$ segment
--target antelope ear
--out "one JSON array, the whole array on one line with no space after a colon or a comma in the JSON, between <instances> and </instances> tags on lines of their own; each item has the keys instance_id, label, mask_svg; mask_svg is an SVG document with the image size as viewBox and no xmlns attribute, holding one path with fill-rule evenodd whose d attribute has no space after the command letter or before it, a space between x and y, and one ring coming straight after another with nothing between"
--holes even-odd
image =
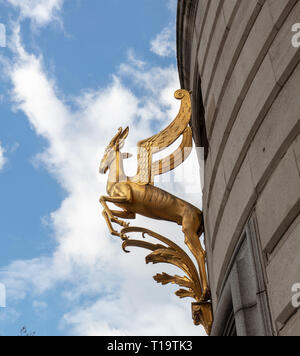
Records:
<instances>
[{"instance_id":1,"label":"antelope ear","mask_svg":"<svg viewBox=\"0 0 300 356\"><path fill-rule=\"evenodd\" d=\"M133 157L134 156L130 153L122 153L123 160L124 159L128 159Z\"/></svg>"}]
</instances>

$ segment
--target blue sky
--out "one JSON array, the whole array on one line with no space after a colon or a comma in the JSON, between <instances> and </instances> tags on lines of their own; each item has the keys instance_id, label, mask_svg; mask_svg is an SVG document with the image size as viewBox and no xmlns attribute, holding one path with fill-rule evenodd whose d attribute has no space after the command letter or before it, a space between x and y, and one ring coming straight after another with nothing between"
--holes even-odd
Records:
<instances>
[{"instance_id":1,"label":"blue sky","mask_svg":"<svg viewBox=\"0 0 300 356\"><path fill-rule=\"evenodd\" d=\"M120 125L132 127L127 146L135 147L136 142L163 128L177 113L178 105L172 95L179 86L175 53L176 0L1 0L0 5L0 22L7 27L7 48L0 48L0 222L1 239L0 260L0 282L7 287L7 308L0 308L0 335L17 335L22 326L43 335L198 335L202 330L192 326L189 301L179 301L173 294L175 288L156 286L151 277L163 267L144 266L144 252L134 252L129 257L120 250L120 242L111 238L102 219L98 198L105 192L105 177L99 176L97 170L105 146ZM182 185L173 185L175 192L199 205L200 197L183 192ZM163 232L181 235L177 227L155 223L152 229L159 228ZM139 219L142 225L150 224L144 219ZM164 321L158 321L163 311ZM191 160L190 167L195 167L195 161Z\"/></svg>"}]
</instances>

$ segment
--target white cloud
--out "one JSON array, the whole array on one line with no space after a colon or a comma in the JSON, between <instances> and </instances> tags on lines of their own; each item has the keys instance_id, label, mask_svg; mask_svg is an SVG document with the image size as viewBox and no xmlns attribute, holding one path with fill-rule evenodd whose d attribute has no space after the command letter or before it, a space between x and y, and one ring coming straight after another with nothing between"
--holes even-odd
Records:
<instances>
[{"instance_id":1,"label":"white cloud","mask_svg":"<svg viewBox=\"0 0 300 356\"><path fill-rule=\"evenodd\" d=\"M0 171L2 170L6 162L6 159L4 155L5 153L5 149L1 146L1 142L0 144Z\"/></svg>"},{"instance_id":2,"label":"white cloud","mask_svg":"<svg viewBox=\"0 0 300 356\"><path fill-rule=\"evenodd\" d=\"M170 24L170 25L164 28L161 33L156 36L151 42L151 48L150 46L151 51L158 55L162 57L168 57L175 56L176 54L176 37L175 32L176 34L175 26L174 24Z\"/></svg>"},{"instance_id":3,"label":"white cloud","mask_svg":"<svg viewBox=\"0 0 300 356\"><path fill-rule=\"evenodd\" d=\"M48 306L48 304L47 303L42 301L34 300L33 303L33 307L39 311L41 310L45 310Z\"/></svg>"},{"instance_id":4,"label":"white cloud","mask_svg":"<svg viewBox=\"0 0 300 356\"><path fill-rule=\"evenodd\" d=\"M145 336L151 335L160 336L170 335L179 336L200 335L202 330L195 327L191 329L191 317L184 307L179 304L172 303L170 299L163 301L154 301L149 300L151 296L144 295L145 299L141 299L139 294L134 300L135 306L130 306L132 295L128 293L126 295L122 295L120 300L100 300L89 308L84 308L65 315L63 322L74 326L73 332L77 335L87 335L95 336L99 335L108 336L112 335L117 336L140 335ZM107 323L110 319L110 325Z\"/></svg>"},{"instance_id":5,"label":"white cloud","mask_svg":"<svg viewBox=\"0 0 300 356\"><path fill-rule=\"evenodd\" d=\"M43 59L27 53L20 42L18 31L15 31L15 60L7 71L13 86L13 99L18 109L25 113L34 131L48 141L48 148L37 157L57 180L67 193L59 209L51 214L51 221L55 235L56 247L52 256L13 262L0 275L7 288L10 300L24 299L28 294L35 298L54 288L63 282L69 286L63 290L63 298L72 302L73 307L67 311L62 320L62 325L70 334L91 335L132 335L199 335L201 329L192 326L189 301L180 301L173 295L174 287L163 287L156 285L152 278L155 273L170 270L163 266L145 266L144 261L145 252L135 250L132 254L126 255L121 251L120 241L110 236L102 216L98 197L105 192L106 177L98 175L98 167L104 147L120 125L130 126L131 130L127 147L134 147L137 141L152 134L153 124L162 129L178 113L179 103L173 99L173 92L180 87L176 67L147 68L147 64L136 59L131 51L129 63L121 65L118 73L107 87L97 91L87 91L74 100L77 110L71 109L62 99L58 93L54 79L47 76L43 66ZM178 226L139 218L135 224L149 227L155 231L160 231L183 245L183 236ZM137 97L121 83L124 76L130 77L146 94L142 97ZM91 296L97 299L82 306L82 298ZM182 193L182 185L175 193Z\"/></svg>"},{"instance_id":6,"label":"white cloud","mask_svg":"<svg viewBox=\"0 0 300 356\"><path fill-rule=\"evenodd\" d=\"M172 11L176 12L177 8L178 0L168 0L168 8Z\"/></svg>"},{"instance_id":7,"label":"white cloud","mask_svg":"<svg viewBox=\"0 0 300 356\"><path fill-rule=\"evenodd\" d=\"M20 12L21 18L28 18L32 20L34 24L38 26L42 26L46 25L52 21L58 20L58 13L61 9L63 4L63 0L7 0L11 5L17 8Z\"/></svg>"},{"instance_id":8,"label":"white cloud","mask_svg":"<svg viewBox=\"0 0 300 356\"><path fill-rule=\"evenodd\" d=\"M134 66L140 69L144 68L146 66L146 62L142 60L137 58L134 50L133 49L129 49L127 52L127 55L129 63Z\"/></svg>"}]
</instances>

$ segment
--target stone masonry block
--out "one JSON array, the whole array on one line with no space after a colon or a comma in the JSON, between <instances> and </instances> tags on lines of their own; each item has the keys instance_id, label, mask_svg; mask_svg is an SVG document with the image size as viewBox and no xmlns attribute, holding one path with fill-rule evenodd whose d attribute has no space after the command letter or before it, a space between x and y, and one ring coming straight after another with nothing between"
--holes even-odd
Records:
<instances>
[{"instance_id":1,"label":"stone masonry block","mask_svg":"<svg viewBox=\"0 0 300 356\"><path fill-rule=\"evenodd\" d=\"M300 181L299 172L296 163L296 159L292 147L283 158L264 189L257 203L257 218L263 250L270 254L274 249L299 212L300 204Z\"/></svg>"},{"instance_id":2,"label":"stone masonry block","mask_svg":"<svg viewBox=\"0 0 300 356\"><path fill-rule=\"evenodd\" d=\"M280 336L295 337L300 335L300 311L298 311L289 321L285 327L280 333Z\"/></svg>"},{"instance_id":3,"label":"stone masonry block","mask_svg":"<svg viewBox=\"0 0 300 356\"><path fill-rule=\"evenodd\" d=\"M297 93L299 89L300 77L300 65L299 65L274 102L252 142L249 152L251 167L255 186L259 192L265 183L265 180L268 174L268 170L272 170L274 165L278 160L288 149L293 139L293 136L298 134L300 129L300 102Z\"/></svg>"},{"instance_id":4,"label":"stone masonry block","mask_svg":"<svg viewBox=\"0 0 300 356\"><path fill-rule=\"evenodd\" d=\"M215 20L217 15L218 17L219 10L221 5L224 0L210 0L210 4L205 24L202 35L202 38L200 42L198 60L199 70L202 76L203 72L202 73L205 57L207 53L208 47L210 46L210 42L209 42L211 35L214 31L215 30L213 26L214 26Z\"/></svg>"},{"instance_id":5,"label":"stone masonry block","mask_svg":"<svg viewBox=\"0 0 300 356\"><path fill-rule=\"evenodd\" d=\"M212 190L211 199L209 203L211 212L210 216L211 218L211 232L213 233L215 230L216 226L216 222L217 216L221 207L222 202L226 189L226 184L224 171L222 165L220 165L217 173L215 183Z\"/></svg>"},{"instance_id":6,"label":"stone masonry block","mask_svg":"<svg viewBox=\"0 0 300 356\"><path fill-rule=\"evenodd\" d=\"M195 21L195 31L198 39L201 34L201 32L207 9L210 4L210 2L206 0L199 0L198 3L197 11Z\"/></svg>"},{"instance_id":7,"label":"stone masonry block","mask_svg":"<svg viewBox=\"0 0 300 356\"><path fill-rule=\"evenodd\" d=\"M217 236L215 236L214 247L214 269L216 281L217 283L223 277L224 269L228 262L235 247L235 244L242 231L250 210L253 205L255 198L255 194L248 157L246 157L232 189L223 214Z\"/></svg>"},{"instance_id":8,"label":"stone masonry block","mask_svg":"<svg viewBox=\"0 0 300 356\"><path fill-rule=\"evenodd\" d=\"M253 79L253 73L256 73L262 61L266 54L267 49L271 44L273 34L275 36L276 31L268 6L264 6L259 14L242 51L237 63L235 70L237 75L239 79L239 88L240 96L243 97L246 95L247 90Z\"/></svg>"},{"instance_id":9,"label":"stone masonry block","mask_svg":"<svg viewBox=\"0 0 300 356\"><path fill-rule=\"evenodd\" d=\"M269 57L267 56L260 68L244 101L240 111L232 129L223 154L224 167L227 184L232 185L238 166L238 162L242 159L248 148L252 139L275 96L279 89L276 82Z\"/></svg>"},{"instance_id":10,"label":"stone masonry block","mask_svg":"<svg viewBox=\"0 0 300 356\"><path fill-rule=\"evenodd\" d=\"M212 88L217 102L219 102L220 97L222 90L224 82L229 80L237 60L240 52L247 38L249 30L252 26L261 7L258 4L256 0L249 0L247 1L240 1L240 5L236 15L231 26L230 31L223 50L218 67L217 67L215 76ZM223 3L226 4L227 0Z\"/></svg>"},{"instance_id":11,"label":"stone masonry block","mask_svg":"<svg viewBox=\"0 0 300 356\"><path fill-rule=\"evenodd\" d=\"M298 136L294 143L294 150L296 158L298 168L299 172L300 175L300 135L298 135ZM300 117L298 121L300 127Z\"/></svg>"},{"instance_id":12,"label":"stone masonry block","mask_svg":"<svg viewBox=\"0 0 300 356\"><path fill-rule=\"evenodd\" d=\"M219 17L213 32L213 35L208 53L204 71L203 70L202 83L203 94L205 98L208 94L208 90L210 83L211 79L214 74L213 70L216 60L219 59L218 55L219 49L223 47L224 36L227 30L225 21L222 13Z\"/></svg>"},{"instance_id":13,"label":"stone masonry block","mask_svg":"<svg viewBox=\"0 0 300 356\"><path fill-rule=\"evenodd\" d=\"M268 6L274 23L277 28L280 29L286 16L287 16L295 4L296 4L297 0L284 0L280 1L276 0L266 0L266 2Z\"/></svg>"},{"instance_id":14,"label":"stone masonry block","mask_svg":"<svg viewBox=\"0 0 300 356\"><path fill-rule=\"evenodd\" d=\"M300 2L298 1L296 5L291 12L288 18L285 22L281 28L270 49L270 55L272 62L276 78L278 82L281 86L285 83L294 67L299 63L300 57L300 48L294 48L292 45L292 26L300 21Z\"/></svg>"},{"instance_id":15,"label":"stone masonry block","mask_svg":"<svg viewBox=\"0 0 300 356\"><path fill-rule=\"evenodd\" d=\"M223 11L224 17L226 24L227 27L232 25L231 24L230 21L232 17L234 11L237 6L240 6L241 2L238 0L225 0L223 4Z\"/></svg>"}]
</instances>

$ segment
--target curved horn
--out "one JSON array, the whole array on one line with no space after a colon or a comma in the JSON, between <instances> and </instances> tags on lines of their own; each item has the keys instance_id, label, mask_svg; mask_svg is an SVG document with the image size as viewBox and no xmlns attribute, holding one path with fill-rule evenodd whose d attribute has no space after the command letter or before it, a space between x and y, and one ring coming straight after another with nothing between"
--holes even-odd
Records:
<instances>
[{"instance_id":1,"label":"curved horn","mask_svg":"<svg viewBox=\"0 0 300 356\"><path fill-rule=\"evenodd\" d=\"M126 138L128 137L129 131L129 127L127 127L120 135L117 139L115 143L116 146L120 149L122 149L125 143Z\"/></svg>"},{"instance_id":2,"label":"curved horn","mask_svg":"<svg viewBox=\"0 0 300 356\"><path fill-rule=\"evenodd\" d=\"M129 133L129 127L127 127L121 134L119 138L118 138L121 142L123 141L128 137Z\"/></svg>"},{"instance_id":3,"label":"curved horn","mask_svg":"<svg viewBox=\"0 0 300 356\"><path fill-rule=\"evenodd\" d=\"M117 134L114 136L109 145L110 147L114 146L122 133L123 130L121 126L118 130Z\"/></svg>"}]
</instances>

